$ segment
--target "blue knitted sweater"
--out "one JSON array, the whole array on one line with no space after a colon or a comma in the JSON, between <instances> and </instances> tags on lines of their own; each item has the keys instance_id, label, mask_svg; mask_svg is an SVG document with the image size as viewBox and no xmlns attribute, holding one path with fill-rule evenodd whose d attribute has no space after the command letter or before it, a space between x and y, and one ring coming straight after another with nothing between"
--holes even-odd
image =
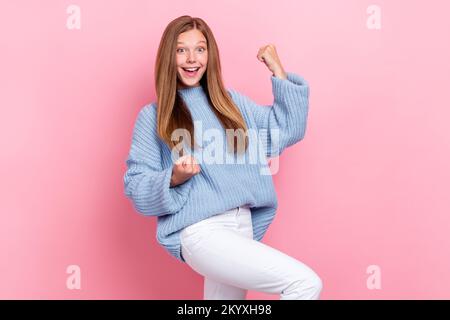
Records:
<instances>
[{"instance_id":1,"label":"blue knitted sweater","mask_svg":"<svg viewBox=\"0 0 450 320\"><path fill-rule=\"evenodd\" d=\"M173 162L170 147L159 138L156 129L156 102L143 107L137 115L131 141L131 146L126 163L127 168L124 177L125 194L132 202L136 211L146 216L157 216L156 239L169 253L180 261L185 262L181 254L179 234L183 228L207 218L239 206L247 205L251 209L254 239L260 241L274 218L278 204L271 174L262 173L269 168L267 158L263 161L237 163L199 163L201 171L178 186L170 187ZM267 157L279 156L284 149L303 139L306 127L309 104L309 85L302 76L288 71L286 80L271 75L272 89L274 99L273 106L260 106L246 96L231 88L226 89L230 96L242 113L248 128L265 132L264 139L255 140L250 137L250 144L257 144ZM202 86L177 89L178 93L186 103L194 122L194 136L197 143L202 144L198 124L201 123L202 130L216 128L225 134L220 122L212 110ZM199 160L202 148L191 154Z\"/></svg>"}]
</instances>

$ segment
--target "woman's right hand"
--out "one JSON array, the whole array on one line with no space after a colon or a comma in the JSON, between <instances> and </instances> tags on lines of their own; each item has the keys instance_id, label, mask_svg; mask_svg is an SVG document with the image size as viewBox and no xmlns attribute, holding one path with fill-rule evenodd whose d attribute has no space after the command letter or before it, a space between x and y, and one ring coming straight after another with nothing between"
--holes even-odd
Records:
<instances>
[{"instance_id":1,"label":"woman's right hand","mask_svg":"<svg viewBox=\"0 0 450 320\"><path fill-rule=\"evenodd\" d=\"M174 164L172 170L172 176L170 182L170 187L173 187L177 185L181 184L193 176L200 172L200 167L196 159L192 155L188 154L179 158Z\"/></svg>"}]
</instances>

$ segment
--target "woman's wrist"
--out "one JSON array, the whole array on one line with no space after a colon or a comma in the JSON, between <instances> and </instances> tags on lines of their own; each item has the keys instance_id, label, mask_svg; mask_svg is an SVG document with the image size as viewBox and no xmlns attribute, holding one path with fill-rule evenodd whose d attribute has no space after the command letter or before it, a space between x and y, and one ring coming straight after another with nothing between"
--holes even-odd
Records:
<instances>
[{"instance_id":1,"label":"woman's wrist","mask_svg":"<svg viewBox=\"0 0 450 320\"><path fill-rule=\"evenodd\" d=\"M170 187L174 187L176 185L175 182L174 176L174 172L172 170L170 182Z\"/></svg>"},{"instance_id":2,"label":"woman's wrist","mask_svg":"<svg viewBox=\"0 0 450 320\"><path fill-rule=\"evenodd\" d=\"M176 186L175 179L174 181L173 174L170 180L170 187L172 187Z\"/></svg>"}]
</instances>

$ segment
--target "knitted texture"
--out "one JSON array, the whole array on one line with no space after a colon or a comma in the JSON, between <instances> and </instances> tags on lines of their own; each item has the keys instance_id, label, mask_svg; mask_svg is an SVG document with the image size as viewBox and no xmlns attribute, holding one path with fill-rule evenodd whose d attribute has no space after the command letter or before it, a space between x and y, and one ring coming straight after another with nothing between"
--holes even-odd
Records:
<instances>
[{"instance_id":1,"label":"knitted texture","mask_svg":"<svg viewBox=\"0 0 450 320\"><path fill-rule=\"evenodd\" d=\"M136 211L146 216L157 216L156 239L171 255L185 263L181 253L179 232L185 227L222 212L241 206L247 206L251 209L254 239L260 242L274 218L278 204L276 193L266 157L280 156L284 149L303 139L305 134L309 104L309 85L302 76L288 71L286 80L271 75L274 102L270 106L259 106L247 96L231 88L226 90L241 112L250 131L265 133L257 138L249 136L251 145L264 160L248 161L250 148L242 155L237 155L232 163L222 161L214 164L206 160L205 153L211 154L208 142L217 140L203 137L203 132L214 133L210 136L222 136L224 143L213 154L222 154L223 159L227 154L225 131L209 104L207 95L201 86L178 89L177 93L186 103L194 122L195 141L203 147L193 151L192 155L199 161L201 171L180 185L170 187L173 163L171 151L166 143L159 138L156 131L157 107L155 102L144 106L137 115L131 141L131 146L126 163L127 168L124 177L125 194L132 202Z\"/></svg>"}]
</instances>

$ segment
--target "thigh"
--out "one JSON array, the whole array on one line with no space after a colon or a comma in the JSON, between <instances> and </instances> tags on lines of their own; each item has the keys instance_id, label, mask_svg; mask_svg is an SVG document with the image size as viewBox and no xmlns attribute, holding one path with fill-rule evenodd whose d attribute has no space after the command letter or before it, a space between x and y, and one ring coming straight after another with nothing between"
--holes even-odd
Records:
<instances>
[{"instance_id":1,"label":"thigh","mask_svg":"<svg viewBox=\"0 0 450 320\"><path fill-rule=\"evenodd\" d=\"M280 294L292 281L302 281L316 276L313 270L303 263L278 250L251 238L244 236L236 230L218 228L198 236L194 245L187 244L188 250L185 251L185 259L192 269L200 274L217 282L227 284L235 287L275 294Z\"/></svg>"},{"instance_id":2,"label":"thigh","mask_svg":"<svg viewBox=\"0 0 450 320\"><path fill-rule=\"evenodd\" d=\"M191 250L195 250L195 247L201 244L202 239L210 232L218 228L225 229L234 230L244 237L253 238L253 231L252 226L251 213L249 209L244 207L240 207L238 208L229 210L225 213L203 221L187 228L180 237L182 241L182 253L183 257L190 254ZM245 300L246 298L247 290L224 283L216 281L209 277L205 276L204 279L204 300Z\"/></svg>"},{"instance_id":3,"label":"thigh","mask_svg":"<svg viewBox=\"0 0 450 320\"><path fill-rule=\"evenodd\" d=\"M236 220L237 224L236 228L237 232L243 236L248 238L253 239L253 229L251 213L250 209L247 207L239 207L237 212L236 215Z\"/></svg>"}]
</instances>

